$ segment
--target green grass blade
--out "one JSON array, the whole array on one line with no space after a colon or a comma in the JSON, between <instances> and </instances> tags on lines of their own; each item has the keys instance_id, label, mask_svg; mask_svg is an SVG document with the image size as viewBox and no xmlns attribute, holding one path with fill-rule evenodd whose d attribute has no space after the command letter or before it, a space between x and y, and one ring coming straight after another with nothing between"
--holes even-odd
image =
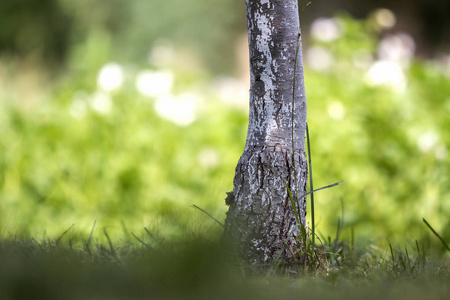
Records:
<instances>
[{"instance_id":1,"label":"green grass blade","mask_svg":"<svg viewBox=\"0 0 450 300\"><path fill-rule=\"evenodd\" d=\"M285 241L285 242L279 252L275 260L275 269L279 269L278 268L281 262L280 258L285 249L286 245L286 244L289 240L293 233L295 229L295 226L293 226L290 231Z\"/></svg>"},{"instance_id":2,"label":"green grass blade","mask_svg":"<svg viewBox=\"0 0 450 300\"><path fill-rule=\"evenodd\" d=\"M94 230L96 225L96 220L94 220L93 226L91 230L90 235L87 242L85 246L85 248L90 255L91 253L91 252L89 247L92 239Z\"/></svg>"},{"instance_id":3,"label":"green grass blade","mask_svg":"<svg viewBox=\"0 0 450 300\"><path fill-rule=\"evenodd\" d=\"M344 221L344 204L342 198L340 199L341 205L341 215L342 216L338 217L338 221L336 235L334 242L335 243L337 244L339 242L340 236L341 235Z\"/></svg>"},{"instance_id":4,"label":"green grass blade","mask_svg":"<svg viewBox=\"0 0 450 300\"><path fill-rule=\"evenodd\" d=\"M154 235L145 227L144 228L144 229L148 235L153 241L157 242L159 246L163 246L164 238L159 239Z\"/></svg>"},{"instance_id":5,"label":"green grass blade","mask_svg":"<svg viewBox=\"0 0 450 300\"><path fill-rule=\"evenodd\" d=\"M408 270L408 268L407 268L405 260L402 255L399 254L399 261L403 269L404 270Z\"/></svg>"},{"instance_id":6,"label":"green grass blade","mask_svg":"<svg viewBox=\"0 0 450 300\"><path fill-rule=\"evenodd\" d=\"M199 210L204 213L211 218L216 222L222 227L224 228L224 224L219 221L207 212L199 207L195 205L193 205L191 206Z\"/></svg>"},{"instance_id":7,"label":"green grass blade","mask_svg":"<svg viewBox=\"0 0 450 300\"><path fill-rule=\"evenodd\" d=\"M340 236L342 229L341 225L342 227L341 217L338 217L337 227L336 232L336 236L333 242L333 245L337 245L339 241Z\"/></svg>"},{"instance_id":8,"label":"green grass blade","mask_svg":"<svg viewBox=\"0 0 450 300\"><path fill-rule=\"evenodd\" d=\"M442 243L447 250L450 251L450 248L444 240L433 228L426 220L427 219L423 218L423 221L425 224L432 232Z\"/></svg>"},{"instance_id":9,"label":"green grass blade","mask_svg":"<svg viewBox=\"0 0 450 300\"><path fill-rule=\"evenodd\" d=\"M146 247L148 248L152 248L150 246L140 239L132 232L131 231L132 236L142 244Z\"/></svg>"},{"instance_id":10,"label":"green grass blade","mask_svg":"<svg viewBox=\"0 0 450 300\"><path fill-rule=\"evenodd\" d=\"M104 234L107 239L110 249L111 252L113 256L115 256L115 252L112 241L106 229L103 229Z\"/></svg>"},{"instance_id":11,"label":"green grass blade","mask_svg":"<svg viewBox=\"0 0 450 300\"><path fill-rule=\"evenodd\" d=\"M127 227L125 222L123 218L121 220L121 226L123 234L127 242L130 242L130 239Z\"/></svg>"},{"instance_id":12,"label":"green grass blade","mask_svg":"<svg viewBox=\"0 0 450 300\"><path fill-rule=\"evenodd\" d=\"M355 241L354 232L354 228L352 225L351 230L351 251L353 255L355 252Z\"/></svg>"},{"instance_id":13,"label":"green grass blade","mask_svg":"<svg viewBox=\"0 0 450 300\"><path fill-rule=\"evenodd\" d=\"M295 202L290 189L285 180L283 179L282 179L288 191L289 196L291 201L292 206L294 210L295 217L298 224L302 224L300 222L298 213L296 207Z\"/></svg>"},{"instance_id":14,"label":"green grass blade","mask_svg":"<svg viewBox=\"0 0 450 300\"><path fill-rule=\"evenodd\" d=\"M337 182L333 184L329 185L316 189L304 194L297 198L299 199L303 198L307 196L312 193L316 192L320 190L326 189L339 185L343 183L343 181L339 181L341 182Z\"/></svg>"},{"instance_id":15,"label":"green grass blade","mask_svg":"<svg viewBox=\"0 0 450 300\"><path fill-rule=\"evenodd\" d=\"M75 225L75 223L73 224L67 229L58 237L56 241L56 245L58 245L63 236Z\"/></svg>"},{"instance_id":16,"label":"green grass blade","mask_svg":"<svg viewBox=\"0 0 450 300\"><path fill-rule=\"evenodd\" d=\"M308 149L308 158L309 172L310 186L310 190L313 191L314 189L313 183L312 162L311 153L310 140L308 122L306 125L307 149ZM313 248L315 245L315 220L314 199L314 193L311 193L310 197L311 209L311 214L312 234L312 242Z\"/></svg>"},{"instance_id":17,"label":"green grass blade","mask_svg":"<svg viewBox=\"0 0 450 300\"><path fill-rule=\"evenodd\" d=\"M144 229L146 232L152 239L157 240L155 236L145 227L144 228Z\"/></svg>"},{"instance_id":18,"label":"green grass blade","mask_svg":"<svg viewBox=\"0 0 450 300\"><path fill-rule=\"evenodd\" d=\"M405 254L406 260L409 266L411 263L411 259L408 252L407 247L405 244Z\"/></svg>"},{"instance_id":19,"label":"green grass blade","mask_svg":"<svg viewBox=\"0 0 450 300\"><path fill-rule=\"evenodd\" d=\"M391 243L388 241L389 246L391 255L392 263L392 268L394 271L395 265L395 259L393 249Z\"/></svg>"}]
</instances>

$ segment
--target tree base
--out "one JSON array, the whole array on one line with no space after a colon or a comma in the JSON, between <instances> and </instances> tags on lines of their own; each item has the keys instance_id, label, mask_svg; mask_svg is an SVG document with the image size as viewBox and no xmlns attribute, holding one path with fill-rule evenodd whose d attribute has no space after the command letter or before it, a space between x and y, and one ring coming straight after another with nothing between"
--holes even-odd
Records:
<instances>
[{"instance_id":1,"label":"tree base","mask_svg":"<svg viewBox=\"0 0 450 300\"><path fill-rule=\"evenodd\" d=\"M288 191L283 181L287 183L295 199L296 185L299 194L305 194L307 183L307 165L305 153L295 151L295 170L294 169L292 151L278 147L260 147L246 150L240 159L236 168L233 193L228 195L226 203L230 206L225 223L225 235L234 246L244 263L254 265L269 264L281 259L287 262L292 262L292 253L300 246L297 240L300 233ZM300 199L297 208L301 222L305 226L306 204L306 198ZM297 184L294 184L294 170L296 172Z\"/></svg>"}]
</instances>

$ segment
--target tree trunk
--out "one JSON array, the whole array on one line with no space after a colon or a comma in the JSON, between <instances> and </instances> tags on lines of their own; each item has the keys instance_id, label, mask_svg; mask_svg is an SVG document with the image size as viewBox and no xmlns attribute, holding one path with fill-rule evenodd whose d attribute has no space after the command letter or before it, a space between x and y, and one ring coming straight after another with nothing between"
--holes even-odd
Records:
<instances>
[{"instance_id":1,"label":"tree trunk","mask_svg":"<svg viewBox=\"0 0 450 300\"><path fill-rule=\"evenodd\" d=\"M306 105L301 47L296 61L296 50L300 39L298 7L297 0L246 0L251 76L249 124L245 149L236 167L233 192L229 194L226 201L229 206L225 223L225 235L235 246L244 263L251 264L264 264L272 262L281 254L281 258L290 261L290 251L284 246L286 241L292 252L297 247L299 232L289 194L283 180L287 183L295 199L295 190L300 196L306 192L307 180L307 167L305 151ZM303 197L298 208L301 223L305 226L306 201ZM293 97L294 68L296 72L295 92ZM294 115L291 109L294 102Z\"/></svg>"}]
</instances>

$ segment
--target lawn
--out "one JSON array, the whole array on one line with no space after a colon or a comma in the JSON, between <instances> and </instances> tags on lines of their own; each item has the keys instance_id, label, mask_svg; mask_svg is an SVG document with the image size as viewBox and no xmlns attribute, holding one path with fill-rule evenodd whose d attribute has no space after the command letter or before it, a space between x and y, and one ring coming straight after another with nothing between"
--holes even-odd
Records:
<instances>
[{"instance_id":1,"label":"lawn","mask_svg":"<svg viewBox=\"0 0 450 300\"><path fill-rule=\"evenodd\" d=\"M173 241L165 241L148 231L139 238L131 234L123 239L133 239L128 242L105 239L106 244L97 243L94 235L86 241L74 239L70 231L54 239L49 238L39 242L29 237L7 237L0 240L0 293L3 299L296 299L305 297L317 299L424 299L449 299L450 287L450 262L448 253L427 249L420 244L408 243L398 249L393 248L391 253L370 245L364 248L356 248L343 241L334 241L332 245L321 245L316 248L322 257L320 266L298 264L286 266L279 264L268 266L243 266L222 242L201 236L189 236ZM108 237L107 231L102 235Z\"/></svg>"}]
</instances>

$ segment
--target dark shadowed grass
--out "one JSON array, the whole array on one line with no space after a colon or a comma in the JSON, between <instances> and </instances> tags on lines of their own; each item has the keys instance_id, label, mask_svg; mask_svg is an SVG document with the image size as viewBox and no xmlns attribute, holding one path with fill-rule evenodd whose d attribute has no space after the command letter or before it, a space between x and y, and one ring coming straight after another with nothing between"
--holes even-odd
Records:
<instances>
[{"instance_id":1,"label":"dark shadowed grass","mask_svg":"<svg viewBox=\"0 0 450 300\"><path fill-rule=\"evenodd\" d=\"M381 250L371 245L356 247L346 241L336 240L321 245L322 265L317 268L304 268L303 264L291 265L287 268L267 266L260 273L248 272L249 267L242 266L225 244L200 236L190 236L164 242L147 230L132 235L137 238L128 242L111 240L106 230L97 232L101 237L94 234L85 241L68 232L54 239L48 238L38 241L30 237L9 236L0 238L0 299L294 299L306 297L317 299L448 299L450 291L450 260L447 252L428 249L417 240L400 247L391 246L389 250Z\"/></svg>"}]
</instances>

